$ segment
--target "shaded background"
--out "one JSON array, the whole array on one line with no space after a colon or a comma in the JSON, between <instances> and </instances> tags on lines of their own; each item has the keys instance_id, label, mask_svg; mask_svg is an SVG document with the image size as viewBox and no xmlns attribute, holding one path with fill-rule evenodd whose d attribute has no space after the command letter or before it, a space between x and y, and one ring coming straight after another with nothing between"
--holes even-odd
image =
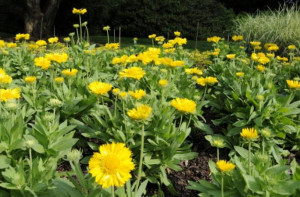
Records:
<instances>
[{"instance_id":1,"label":"shaded background","mask_svg":"<svg viewBox=\"0 0 300 197\"><path fill-rule=\"evenodd\" d=\"M296 0L221 0L124 0L61 0L59 8L55 18L54 24L51 28L50 33L44 34L43 37L53 36L55 28L55 34L59 36L65 36L74 31L73 24L78 23L78 17L72 14L73 7L78 8L85 8L89 11L83 17L83 21L88 21L89 30L91 35L104 35L105 33L101 27L108 25L112 28L122 26L122 36L133 37L145 37L150 34L155 33L167 37L172 34L175 30L181 31L186 38L194 38L196 34L197 24L199 22L199 38L202 39L212 35L226 36L231 35L231 31L233 27L233 19L246 13L255 13L259 10L277 9L283 3L291 4L296 3ZM0 0L0 35L2 38L25 32L24 15L27 11L26 6L26 0ZM41 8L46 6L46 0L41 0Z\"/></svg>"}]
</instances>

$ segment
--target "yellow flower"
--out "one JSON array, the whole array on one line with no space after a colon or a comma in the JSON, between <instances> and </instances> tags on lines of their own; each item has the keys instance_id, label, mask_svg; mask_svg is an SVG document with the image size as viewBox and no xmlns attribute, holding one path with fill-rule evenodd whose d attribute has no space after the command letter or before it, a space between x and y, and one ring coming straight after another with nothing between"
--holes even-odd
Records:
<instances>
[{"instance_id":1,"label":"yellow flower","mask_svg":"<svg viewBox=\"0 0 300 197\"><path fill-rule=\"evenodd\" d=\"M67 76L71 76L69 77L74 76L77 74L78 70L76 69L66 69L62 71L62 75L63 74Z\"/></svg>"},{"instance_id":2,"label":"yellow flower","mask_svg":"<svg viewBox=\"0 0 300 197\"><path fill-rule=\"evenodd\" d=\"M185 69L185 72L188 74L193 74L202 75L203 74L202 70L201 70L197 68L193 68L189 69Z\"/></svg>"},{"instance_id":3,"label":"yellow flower","mask_svg":"<svg viewBox=\"0 0 300 197\"><path fill-rule=\"evenodd\" d=\"M224 148L224 141L220 139L215 140L213 142L213 146L217 147L218 148Z\"/></svg>"},{"instance_id":4,"label":"yellow flower","mask_svg":"<svg viewBox=\"0 0 300 197\"><path fill-rule=\"evenodd\" d=\"M107 49L111 49L115 50L119 49L119 43L106 43L104 47Z\"/></svg>"},{"instance_id":5,"label":"yellow flower","mask_svg":"<svg viewBox=\"0 0 300 197\"><path fill-rule=\"evenodd\" d=\"M296 49L296 46L294 45L289 45L288 48L290 50L292 50Z\"/></svg>"},{"instance_id":6,"label":"yellow flower","mask_svg":"<svg viewBox=\"0 0 300 197\"><path fill-rule=\"evenodd\" d=\"M4 40L0 40L0 48L5 46L5 41Z\"/></svg>"},{"instance_id":7,"label":"yellow flower","mask_svg":"<svg viewBox=\"0 0 300 197\"><path fill-rule=\"evenodd\" d=\"M285 62L289 61L288 60L288 58L284 57L277 56L276 58L280 61Z\"/></svg>"},{"instance_id":8,"label":"yellow flower","mask_svg":"<svg viewBox=\"0 0 300 197\"><path fill-rule=\"evenodd\" d=\"M135 108L134 108L128 111L127 114L130 118L137 120L143 120L147 119L150 115L152 110L148 105L142 105Z\"/></svg>"},{"instance_id":9,"label":"yellow flower","mask_svg":"<svg viewBox=\"0 0 300 197\"><path fill-rule=\"evenodd\" d=\"M18 40L22 39L27 40L31 39L30 38L30 34L22 34L18 33L17 35L16 33L15 39Z\"/></svg>"},{"instance_id":10,"label":"yellow flower","mask_svg":"<svg viewBox=\"0 0 300 197\"><path fill-rule=\"evenodd\" d=\"M9 100L15 99L19 99L20 97L20 88L15 88L13 89L0 89L0 102L5 101L3 102L7 102Z\"/></svg>"},{"instance_id":11,"label":"yellow flower","mask_svg":"<svg viewBox=\"0 0 300 197\"><path fill-rule=\"evenodd\" d=\"M204 77L206 78L201 77L197 79L197 83L202 86L206 86L207 84L209 85L213 85L213 84L218 82L217 78L213 77Z\"/></svg>"},{"instance_id":12,"label":"yellow flower","mask_svg":"<svg viewBox=\"0 0 300 197\"><path fill-rule=\"evenodd\" d=\"M37 66L45 70L46 70L50 67L51 63L50 60L44 57L38 57L34 59L34 63L36 67Z\"/></svg>"},{"instance_id":13,"label":"yellow flower","mask_svg":"<svg viewBox=\"0 0 300 197\"><path fill-rule=\"evenodd\" d=\"M156 36L156 34L152 34L148 36L150 39L154 39Z\"/></svg>"},{"instance_id":14,"label":"yellow flower","mask_svg":"<svg viewBox=\"0 0 300 197\"><path fill-rule=\"evenodd\" d=\"M278 45L274 44L273 44L266 49L269 51L275 51L279 50L279 49Z\"/></svg>"},{"instance_id":15,"label":"yellow flower","mask_svg":"<svg viewBox=\"0 0 300 197\"><path fill-rule=\"evenodd\" d=\"M129 91L129 94L136 99L139 100L146 95L146 92L144 90L140 89L138 90L137 90L133 92L134 91Z\"/></svg>"},{"instance_id":16,"label":"yellow flower","mask_svg":"<svg viewBox=\"0 0 300 197\"><path fill-rule=\"evenodd\" d=\"M103 29L105 31L109 31L110 30L110 26L104 26Z\"/></svg>"},{"instance_id":17,"label":"yellow flower","mask_svg":"<svg viewBox=\"0 0 300 197\"><path fill-rule=\"evenodd\" d=\"M178 110L179 111L185 113L195 113L196 109L196 103L192 100L190 100L186 98L178 98L174 99L170 102L171 106L172 106Z\"/></svg>"},{"instance_id":18,"label":"yellow flower","mask_svg":"<svg viewBox=\"0 0 300 197\"><path fill-rule=\"evenodd\" d=\"M17 44L12 42L11 43L7 43L7 47L9 48L13 48L17 47Z\"/></svg>"},{"instance_id":19,"label":"yellow flower","mask_svg":"<svg viewBox=\"0 0 300 197\"><path fill-rule=\"evenodd\" d=\"M244 75L244 72L238 72L237 71L236 76L241 77L245 76Z\"/></svg>"},{"instance_id":20,"label":"yellow flower","mask_svg":"<svg viewBox=\"0 0 300 197\"><path fill-rule=\"evenodd\" d=\"M181 32L177 31L176 32L175 30L174 35L177 37L181 36Z\"/></svg>"},{"instance_id":21,"label":"yellow flower","mask_svg":"<svg viewBox=\"0 0 300 197\"><path fill-rule=\"evenodd\" d=\"M59 63L63 63L67 61L68 59L68 57L67 53L61 53L63 54L55 53L48 53L50 54L46 54L45 56L48 60L53 61Z\"/></svg>"},{"instance_id":22,"label":"yellow flower","mask_svg":"<svg viewBox=\"0 0 300 197\"><path fill-rule=\"evenodd\" d=\"M300 89L300 82L299 81L287 80L286 81L290 89Z\"/></svg>"},{"instance_id":23,"label":"yellow flower","mask_svg":"<svg viewBox=\"0 0 300 197\"><path fill-rule=\"evenodd\" d=\"M58 41L58 37L52 37L48 39L48 42L51 44L57 43Z\"/></svg>"},{"instance_id":24,"label":"yellow flower","mask_svg":"<svg viewBox=\"0 0 300 197\"><path fill-rule=\"evenodd\" d=\"M245 139L249 140L253 140L257 138L258 138L257 130L253 128L243 128L241 134L240 132L241 137L243 137Z\"/></svg>"},{"instance_id":25,"label":"yellow flower","mask_svg":"<svg viewBox=\"0 0 300 197\"><path fill-rule=\"evenodd\" d=\"M10 84L12 81L12 77L6 74L6 72L2 69L0 67L0 84Z\"/></svg>"},{"instance_id":26,"label":"yellow flower","mask_svg":"<svg viewBox=\"0 0 300 197\"><path fill-rule=\"evenodd\" d=\"M233 37L232 35L232 40L236 42L236 41L240 41L243 40L243 36L242 35L236 36L238 35L234 35Z\"/></svg>"},{"instance_id":27,"label":"yellow flower","mask_svg":"<svg viewBox=\"0 0 300 197\"><path fill-rule=\"evenodd\" d=\"M62 40L64 40L64 42L70 42L70 37L66 37Z\"/></svg>"},{"instance_id":28,"label":"yellow flower","mask_svg":"<svg viewBox=\"0 0 300 197\"><path fill-rule=\"evenodd\" d=\"M160 81L158 82L160 86L165 87L168 83L169 82L165 79L160 79L162 80L158 80Z\"/></svg>"},{"instance_id":29,"label":"yellow flower","mask_svg":"<svg viewBox=\"0 0 300 197\"><path fill-rule=\"evenodd\" d=\"M94 153L89 162L89 173L93 176L91 177L95 177L95 181L99 184L104 188L109 188L107 187L114 186L119 187L124 185L131 177L130 173L134 168L135 166L133 162L131 157L132 153L129 149L125 147L125 144L121 143L113 143L111 144L104 144L99 147L99 152Z\"/></svg>"},{"instance_id":30,"label":"yellow flower","mask_svg":"<svg viewBox=\"0 0 300 197\"><path fill-rule=\"evenodd\" d=\"M155 42L156 41L160 43L161 43L166 39L162 36L158 36L155 38Z\"/></svg>"},{"instance_id":31,"label":"yellow flower","mask_svg":"<svg viewBox=\"0 0 300 197\"><path fill-rule=\"evenodd\" d=\"M213 51L215 52L211 52L211 55L217 56L218 54L219 56L220 50L221 49L217 48Z\"/></svg>"},{"instance_id":32,"label":"yellow flower","mask_svg":"<svg viewBox=\"0 0 300 197\"><path fill-rule=\"evenodd\" d=\"M255 46L254 49L257 50L261 50L263 48L260 46Z\"/></svg>"},{"instance_id":33,"label":"yellow flower","mask_svg":"<svg viewBox=\"0 0 300 197\"><path fill-rule=\"evenodd\" d=\"M231 60L235 58L236 56L236 54L230 54L226 55L227 59L230 59Z\"/></svg>"},{"instance_id":34,"label":"yellow flower","mask_svg":"<svg viewBox=\"0 0 300 197\"><path fill-rule=\"evenodd\" d=\"M46 46L47 44L47 42L43 40L38 40L37 42L36 40L36 45L39 46Z\"/></svg>"},{"instance_id":35,"label":"yellow flower","mask_svg":"<svg viewBox=\"0 0 300 197\"><path fill-rule=\"evenodd\" d=\"M253 41L249 43L253 46L258 46L262 43L258 41Z\"/></svg>"},{"instance_id":36,"label":"yellow flower","mask_svg":"<svg viewBox=\"0 0 300 197\"><path fill-rule=\"evenodd\" d=\"M65 80L64 79L63 77L56 77L55 80L56 81L54 82L61 83Z\"/></svg>"},{"instance_id":37,"label":"yellow flower","mask_svg":"<svg viewBox=\"0 0 300 197\"><path fill-rule=\"evenodd\" d=\"M214 36L212 37L207 38L207 42L213 42L218 43L221 39L221 37Z\"/></svg>"},{"instance_id":38,"label":"yellow flower","mask_svg":"<svg viewBox=\"0 0 300 197\"><path fill-rule=\"evenodd\" d=\"M267 57L272 58L276 57L275 56L275 54L273 53L267 53Z\"/></svg>"},{"instance_id":39,"label":"yellow flower","mask_svg":"<svg viewBox=\"0 0 300 197\"><path fill-rule=\"evenodd\" d=\"M227 160L221 160L217 162L216 165L218 169L222 172L227 172L232 171L235 167L235 165L231 163L226 161Z\"/></svg>"},{"instance_id":40,"label":"yellow flower","mask_svg":"<svg viewBox=\"0 0 300 197\"><path fill-rule=\"evenodd\" d=\"M263 72L265 69L266 68L262 65L259 65L255 68L261 72Z\"/></svg>"},{"instance_id":41,"label":"yellow flower","mask_svg":"<svg viewBox=\"0 0 300 197\"><path fill-rule=\"evenodd\" d=\"M121 93L120 91L118 95L122 98L123 98L127 97L128 93L124 91L121 91Z\"/></svg>"},{"instance_id":42,"label":"yellow flower","mask_svg":"<svg viewBox=\"0 0 300 197\"><path fill-rule=\"evenodd\" d=\"M127 77L127 78L131 78L140 80L146 73L145 72L142 68L138 67L130 67L132 68L124 69L120 72L119 71L120 78Z\"/></svg>"},{"instance_id":43,"label":"yellow flower","mask_svg":"<svg viewBox=\"0 0 300 197\"><path fill-rule=\"evenodd\" d=\"M82 8L80 9L73 8L72 13L74 14L83 15L88 11L84 8L83 10Z\"/></svg>"},{"instance_id":44,"label":"yellow flower","mask_svg":"<svg viewBox=\"0 0 300 197\"><path fill-rule=\"evenodd\" d=\"M95 94L98 95L102 95L106 94L112 89L112 85L111 84L95 81L93 82L91 82L88 87L89 87L90 91Z\"/></svg>"},{"instance_id":45,"label":"yellow flower","mask_svg":"<svg viewBox=\"0 0 300 197\"><path fill-rule=\"evenodd\" d=\"M115 88L112 90L113 94L117 95L120 91L120 89L119 88Z\"/></svg>"},{"instance_id":46,"label":"yellow flower","mask_svg":"<svg viewBox=\"0 0 300 197\"><path fill-rule=\"evenodd\" d=\"M36 81L36 77L34 76L29 76L25 77L25 82L28 83L34 83Z\"/></svg>"}]
</instances>

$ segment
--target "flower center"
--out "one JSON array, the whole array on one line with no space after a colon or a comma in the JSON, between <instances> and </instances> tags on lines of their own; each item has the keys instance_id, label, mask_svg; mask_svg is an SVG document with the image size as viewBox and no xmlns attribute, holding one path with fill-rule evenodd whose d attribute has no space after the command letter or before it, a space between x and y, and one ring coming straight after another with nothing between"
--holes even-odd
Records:
<instances>
[{"instance_id":1,"label":"flower center","mask_svg":"<svg viewBox=\"0 0 300 197\"><path fill-rule=\"evenodd\" d=\"M103 166L106 172L108 173L112 173L116 171L119 167L119 165L121 162L117 155L113 154L109 154L104 157L106 158L103 158Z\"/></svg>"}]
</instances>

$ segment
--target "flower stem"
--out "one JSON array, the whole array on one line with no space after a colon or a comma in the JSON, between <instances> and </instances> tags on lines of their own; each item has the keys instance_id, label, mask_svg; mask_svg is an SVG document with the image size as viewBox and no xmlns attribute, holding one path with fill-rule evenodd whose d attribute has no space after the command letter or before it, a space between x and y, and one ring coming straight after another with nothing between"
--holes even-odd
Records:
<instances>
[{"instance_id":1,"label":"flower stem","mask_svg":"<svg viewBox=\"0 0 300 197\"><path fill-rule=\"evenodd\" d=\"M111 196L114 197L115 197L114 188L114 186L111 186Z\"/></svg>"},{"instance_id":2,"label":"flower stem","mask_svg":"<svg viewBox=\"0 0 300 197\"><path fill-rule=\"evenodd\" d=\"M32 164L32 150L33 149L29 148L29 159L30 165L29 163L30 167L30 188L32 188L33 177Z\"/></svg>"},{"instance_id":3,"label":"flower stem","mask_svg":"<svg viewBox=\"0 0 300 197\"><path fill-rule=\"evenodd\" d=\"M107 39L108 45L110 41L109 40L109 31L107 29Z\"/></svg>"},{"instance_id":4,"label":"flower stem","mask_svg":"<svg viewBox=\"0 0 300 197\"><path fill-rule=\"evenodd\" d=\"M249 142L248 147L248 165L249 173L251 176L251 142Z\"/></svg>"},{"instance_id":5,"label":"flower stem","mask_svg":"<svg viewBox=\"0 0 300 197\"><path fill-rule=\"evenodd\" d=\"M180 117L179 128L180 128L182 123L183 117L182 113Z\"/></svg>"},{"instance_id":6,"label":"flower stem","mask_svg":"<svg viewBox=\"0 0 300 197\"><path fill-rule=\"evenodd\" d=\"M224 197L224 180L223 176L224 176L222 173L221 180L221 197Z\"/></svg>"},{"instance_id":7,"label":"flower stem","mask_svg":"<svg viewBox=\"0 0 300 197\"><path fill-rule=\"evenodd\" d=\"M82 27L81 20L81 16L79 13L79 21L80 35L80 43L82 43Z\"/></svg>"},{"instance_id":8,"label":"flower stem","mask_svg":"<svg viewBox=\"0 0 300 197\"><path fill-rule=\"evenodd\" d=\"M144 122L142 126L141 140L141 144L140 159L139 163L138 176L137 183L135 187L135 191L134 196L136 196L140 181L141 177L142 169L143 158L144 146Z\"/></svg>"},{"instance_id":9,"label":"flower stem","mask_svg":"<svg viewBox=\"0 0 300 197\"><path fill-rule=\"evenodd\" d=\"M219 148L217 148L217 161L219 161Z\"/></svg>"}]
</instances>

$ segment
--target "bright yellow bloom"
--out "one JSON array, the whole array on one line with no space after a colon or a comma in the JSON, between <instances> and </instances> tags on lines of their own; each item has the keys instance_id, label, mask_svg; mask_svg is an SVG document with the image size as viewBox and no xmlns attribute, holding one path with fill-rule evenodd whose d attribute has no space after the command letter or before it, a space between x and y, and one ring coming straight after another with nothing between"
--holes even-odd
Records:
<instances>
[{"instance_id":1,"label":"bright yellow bloom","mask_svg":"<svg viewBox=\"0 0 300 197\"><path fill-rule=\"evenodd\" d=\"M61 83L65 80L64 79L63 77L56 77L55 80L56 81L54 82Z\"/></svg>"},{"instance_id":2,"label":"bright yellow bloom","mask_svg":"<svg viewBox=\"0 0 300 197\"><path fill-rule=\"evenodd\" d=\"M177 44L180 46L184 45L182 44L187 44L187 39L185 38L176 37L173 41L174 42L169 42L174 45Z\"/></svg>"},{"instance_id":3,"label":"bright yellow bloom","mask_svg":"<svg viewBox=\"0 0 300 197\"><path fill-rule=\"evenodd\" d=\"M270 59L268 57L264 56L263 57L259 57L258 62L262 64L266 64L270 62Z\"/></svg>"},{"instance_id":4,"label":"bright yellow bloom","mask_svg":"<svg viewBox=\"0 0 300 197\"><path fill-rule=\"evenodd\" d=\"M212 37L207 38L207 42L213 42L218 43L221 39L221 37L214 36Z\"/></svg>"},{"instance_id":5,"label":"bright yellow bloom","mask_svg":"<svg viewBox=\"0 0 300 197\"><path fill-rule=\"evenodd\" d=\"M259 65L255 68L258 70L262 72L266 69L265 68L263 65Z\"/></svg>"},{"instance_id":6,"label":"bright yellow bloom","mask_svg":"<svg viewBox=\"0 0 300 197\"><path fill-rule=\"evenodd\" d=\"M17 44L12 42L8 43L7 44L8 49L9 48L13 48L17 47Z\"/></svg>"},{"instance_id":7,"label":"bright yellow bloom","mask_svg":"<svg viewBox=\"0 0 300 197\"><path fill-rule=\"evenodd\" d=\"M261 50L263 48L260 46L255 46L254 49L257 50Z\"/></svg>"},{"instance_id":8,"label":"bright yellow bloom","mask_svg":"<svg viewBox=\"0 0 300 197\"><path fill-rule=\"evenodd\" d=\"M121 91L120 90L119 88L115 88L112 90L113 94L117 95L115 94L117 94Z\"/></svg>"},{"instance_id":9,"label":"bright yellow bloom","mask_svg":"<svg viewBox=\"0 0 300 197\"><path fill-rule=\"evenodd\" d=\"M95 82L91 82L88 87L89 87L90 91L95 94L98 95L104 95L108 93L112 88L112 85L110 84L97 81L93 81Z\"/></svg>"},{"instance_id":10,"label":"bright yellow bloom","mask_svg":"<svg viewBox=\"0 0 300 197\"><path fill-rule=\"evenodd\" d=\"M278 45L274 44L270 46L266 49L269 51L275 51L279 50L279 49Z\"/></svg>"},{"instance_id":11,"label":"bright yellow bloom","mask_svg":"<svg viewBox=\"0 0 300 197\"><path fill-rule=\"evenodd\" d=\"M204 77L206 78L201 77L197 79L197 83L202 86L206 86L207 84L209 85L213 85L213 84L218 82L217 78L213 77Z\"/></svg>"},{"instance_id":12,"label":"bright yellow bloom","mask_svg":"<svg viewBox=\"0 0 300 197\"><path fill-rule=\"evenodd\" d=\"M71 76L69 77L74 76L77 74L78 70L76 69L66 69L62 71L62 75L63 74L67 76Z\"/></svg>"},{"instance_id":13,"label":"bright yellow bloom","mask_svg":"<svg viewBox=\"0 0 300 197\"><path fill-rule=\"evenodd\" d=\"M244 72L238 72L237 71L236 76L241 77L245 76L244 75Z\"/></svg>"},{"instance_id":14,"label":"bright yellow bloom","mask_svg":"<svg viewBox=\"0 0 300 197\"><path fill-rule=\"evenodd\" d=\"M232 171L235 167L235 165L231 163L226 161L227 160L221 160L217 162L216 165L218 169L222 172L227 172Z\"/></svg>"},{"instance_id":15,"label":"bright yellow bloom","mask_svg":"<svg viewBox=\"0 0 300 197\"><path fill-rule=\"evenodd\" d=\"M237 41L242 41L243 40L243 36L242 35L236 36L238 35L234 35L233 37L232 35L232 40L236 42Z\"/></svg>"},{"instance_id":16,"label":"bright yellow bloom","mask_svg":"<svg viewBox=\"0 0 300 197\"><path fill-rule=\"evenodd\" d=\"M127 114L130 118L137 120L143 120L147 119L150 115L152 110L148 105L142 105L135 108L134 108L128 111Z\"/></svg>"},{"instance_id":17,"label":"bright yellow bloom","mask_svg":"<svg viewBox=\"0 0 300 197\"><path fill-rule=\"evenodd\" d=\"M175 30L174 35L177 37L181 36L181 32L177 31L176 32Z\"/></svg>"},{"instance_id":18,"label":"bright yellow bloom","mask_svg":"<svg viewBox=\"0 0 300 197\"><path fill-rule=\"evenodd\" d=\"M280 61L285 62L289 61L288 60L288 58L284 57L277 56L276 58Z\"/></svg>"},{"instance_id":19,"label":"bright yellow bloom","mask_svg":"<svg viewBox=\"0 0 300 197\"><path fill-rule=\"evenodd\" d=\"M221 49L217 48L213 51L215 52L211 52L211 55L218 56L220 52L220 50Z\"/></svg>"},{"instance_id":20,"label":"bright yellow bloom","mask_svg":"<svg viewBox=\"0 0 300 197\"><path fill-rule=\"evenodd\" d=\"M300 82L299 81L287 80L286 81L290 89L300 89Z\"/></svg>"},{"instance_id":21,"label":"bright yellow bloom","mask_svg":"<svg viewBox=\"0 0 300 197\"><path fill-rule=\"evenodd\" d=\"M125 147L125 144L121 143L113 143L111 144L104 144L99 147L99 152L94 153L89 162L89 173L93 176L91 177L95 177L95 181L99 184L104 188L109 188L107 187L114 186L119 187L124 185L131 177L130 173L134 168L135 166L133 162L131 157L132 153L129 149Z\"/></svg>"},{"instance_id":22,"label":"bright yellow bloom","mask_svg":"<svg viewBox=\"0 0 300 197\"><path fill-rule=\"evenodd\" d=\"M105 31L109 31L110 30L110 26L104 26L103 29Z\"/></svg>"},{"instance_id":23,"label":"bright yellow bloom","mask_svg":"<svg viewBox=\"0 0 300 197\"><path fill-rule=\"evenodd\" d=\"M127 97L128 93L124 91L122 91L117 94L122 98L123 98Z\"/></svg>"},{"instance_id":24,"label":"bright yellow bloom","mask_svg":"<svg viewBox=\"0 0 300 197\"><path fill-rule=\"evenodd\" d=\"M20 97L20 88L15 88L13 89L0 89L0 102L5 101L3 102L7 102L9 100L15 99L19 99Z\"/></svg>"},{"instance_id":25,"label":"bright yellow bloom","mask_svg":"<svg viewBox=\"0 0 300 197\"><path fill-rule=\"evenodd\" d=\"M12 81L12 77L6 74L6 72L2 69L0 67L0 85L3 84L10 84Z\"/></svg>"},{"instance_id":26,"label":"bright yellow bloom","mask_svg":"<svg viewBox=\"0 0 300 197\"><path fill-rule=\"evenodd\" d=\"M162 80L158 80L160 81L158 82L160 86L165 87L168 83L169 82L165 79L160 79Z\"/></svg>"},{"instance_id":27,"label":"bright yellow bloom","mask_svg":"<svg viewBox=\"0 0 300 197\"><path fill-rule=\"evenodd\" d=\"M171 106L172 106L178 110L179 111L185 113L195 113L196 109L196 103L192 100L190 100L186 98L178 98L174 99L170 102Z\"/></svg>"},{"instance_id":28,"label":"bright yellow bloom","mask_svg":"<svg viewBox=\"0 0 300 197\"><path fill-rule=\"evenodd\" d=\"M73 8L72 13L74 14L83 15L88 11L84 8L83 10L82 8L80 9Z\"/></svg>"},{"instance_id":29,"label":"bright yellow bloom","mask_svg":"<svg viewBox=\"0 0 300 197\"><path fill-rule=\"evenodd\" d=\"M148 36L150 39L154 39L156 36L156 34L152 34Z\"/></svg>"},{"instance_id":30,"label":"bright yellow bloom","mask_svg":"<svg viewBox=\"0 0 300 197\"><path fill-rule=\"evenodd\" d=\"M50 67L51 63L50 60L44 57L38 57L34 59L34 63L36 67L37 66L45 70L46 70Z\"/></svg>"},{"instance_id":31,"label":"bright yellow bloom","mask_svg":"<svg viewBox=\"0 0 300 197\"><path fill-rule=\"evenodd\" d=\"M253 41L249 43L253 46L258 46L262 43L258 41Z\"/></svg>"},{"instance_id":32,"label":"bright yellow bloom","mask_svg":"<svg viewBox=\"0 0 300 197\"><path fill-rule=\"evenodd\" d=\"M236 56L236 54L230 54L226 55L227 59L230 59L231 60L235 58Z\"/></svg>"},{"instance_id":33,"label":"bright yellow bloom","mask_svg":"<svg viewBox=\"0 0 300 197\"><path fill-rule=\"evenodd\" d=\"M296 49L296 46L294 45L289 45L288 48L290 50L292 50Z\"/></svg>"},{"instance_id":34,"label":"bright yellow bloom","mask_svg":"<svg viewBox=\"0 0 300 197\"><path fill-rule=\"evenodd\" d=\"M36 77L34 76L29 76L25 77L25 82L28 83L34 83L36 81Z\"/></svg>"},{"instance_id":35,"label":"bright yellow bloom","mask_svg":"<svg viewBox=\"0 0 300 197\"><path fill-rule=\"evenodd\" d=\"M146 92L144 90L140 89L139 90L135 90L133 93L133 91L129 91L130 96L134 97L135 99L139 100L146 95Z\"/></svg>"},{"instance_id":36,"label":"bright yellow bloom","mask_svg":"<svg viewBox=\"0 0 300 197\"><path fill-rule=\"evenodd\" d=\"M110 50L113 49L111 50L115 50L119 49L119 43L106 43L105 46L105 48Z\"/></svg>"},{"instance_id":37,"label":"bright yellow bloom","mask_svg":"<svg viewBox=\"0 0 300 197\"><path fill-rule=\"evenodd\" d=\"M267 57L272 58L276 57L275 56L275 54L273 53L267 53Z\"/></svg>"},{"instance_id":38,"label":"bright yellow bloom","mask_svg":"<svg viewBox=\"0 0 300 197\"><path fill-rule=\"evenodd\" d=\"M245 139L249 140L253 140L257 138L258 138L257 130L253 128L243 128L241 134L240 132L241 137L243 137Z\"/></svg>"},{"instance_id":39,"label":"bright yellow bloom","mask_svg":"<svg viewBox=\"0 0 300 197\"><path fill-rule=\"evenodd\" d=\"M22 34L18 33L17 35L16 33L15 39L18 40L22 39L27 40L31 39L30 38L30 34Z\"/></svg>"},{"instance_id":40,"label":"bright yellow bloom","mask_svg":"<svg viewBox=\"0 0 300 197\"><path fill-rule=\"evenodd\" d=\"M64 42L70 42L70 37L66 37L62 40L64 40Z\"/></svg>"},{"instance_id":41,"label":"bright yellow bloom","mask_svg":"<svg viewBox=\"0 0 300 197\"><path fill-rule=\"evenodd\" d=\"M167 48L169 49L164 49L164 52L167 53L173 53L175 50L175 48Z\"/></svg>"},{"instance_id":42,"label":"bright yellow bloom","mask_svg":"<svg viewBox=\"0 0 300 197\"><path fill-rule=\"evenodd\" d=\"M197 68L193 68L189 69L185 69L185 72L188 74L193 74L202 75L203 74L202 70L201 70Z\"/></svg>"},{"instance_id":43,"label":"bright yellow bloom","mask_svg":"<svg viewBox=\"0 0 300 197\"><path fill-rule=\"evenodd\" d=\"M5 41L4 40L0 40L0 48L5 46Z\"/></svg>"},{"instance_id":44,"label":"bright yellow bloom","mask_svg":"<svg viewBox=\"0 0 300 197\"><path fill-rule=\"evenodd\" d=\"M127 77L127 78L131 78L140 80L146 73L145 72L142 68L138 67L130 67L132 68L124 69L120 72L119 71L120 78Z\"/></svg>"},{"instance_id":45,"label":"bright yellow bloom","mask_svg":"<svg viewBox=\"0 0 300 197\"><path fill-rule=\"evenodd\" d=\"M52 37L48 39L48 42L51 44L57 43L58 41L58 37Z\"/></svg>"},{"instance_id":46,"label":"bright yellow bloom","mask_svg":"<svg viewBox=\"0 0 300 197\"><path fill-rule=\"evenodd\" d=\"M155 39L155 41L162 43L165 39L163 36L157 36Z\"/></svg>"},{"instance_id":47,"label":"bright yellow bloom","mask_svg":"<svg viewBox=\"0 0 300 197\"><path fill-rule=\"evenodd\" d=\"M61 53L63 54L55 53L48 53L50 54L46 54L45 56L48 60L53 61L59 63L63 63L67 61L68 59L68 57L67 53Z\"/></svg>"},{"instance_id":48,"label":"bright yellow bloom","mask_svg":"<svg viewBox=\"0 0 300 197\"><path fill-rule=\"evenodd\" d=\"M217 147L218 148L224 148L224 141L222 139L218 139L213 141L213 146Z\"/></svg>"},{"instance_id":49,"label":"bright yellow bloom","mask_svg":"<svg viewBox=\"0 0 300 197\"><path fill-rule=\"evenodd\" d=\"M36 40L36 45L41 46L46 46L47 44L47 42L43 40L38 40L37 42Z\"/></svg>"}]
</instances>

